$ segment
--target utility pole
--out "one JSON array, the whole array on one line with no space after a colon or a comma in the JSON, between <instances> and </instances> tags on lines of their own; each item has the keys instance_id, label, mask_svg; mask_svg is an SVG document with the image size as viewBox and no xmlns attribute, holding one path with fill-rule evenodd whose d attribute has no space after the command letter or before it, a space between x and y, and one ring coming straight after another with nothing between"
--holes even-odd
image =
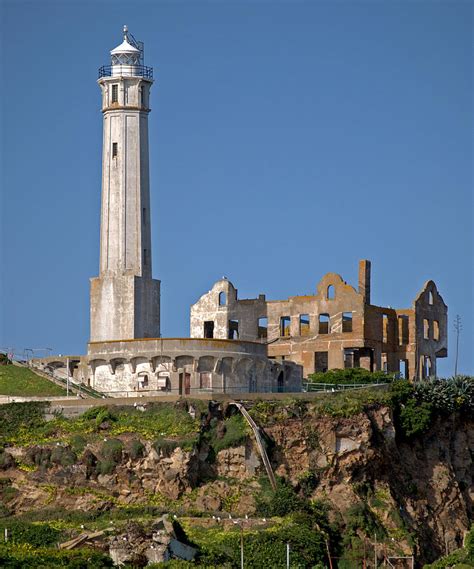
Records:
<instances>
[{"instance_id":1,"label":"utility pole","mask_svg":"<svg viewBox=\"0 0 474 569\"><path fill-rule=\"evenodd\" d=\"M286 565L287 569L290 569L290 545L288 542L286 545Z\"/></svg>"},{"instance_id":2,"label":"utility pole","mask_svg":"<svg viewBox=\"0 0 474 569\"><path fill-rule=\"evenodd\" d=\"M243 526L241 523L240 527L241 533L240 539L241 553L241 569L244 569L244 552L243 533Z\"/></svg>"},{"instance_id":3,"label":"utility pole","mask_svg":"<svg viewBox=\"0 0 474 569\"><path fill-rule=\"evenodd\" d=\"M457 374L458 365L459 345L459 339L460 333L462 329L462 324L460 315L458 314L455 319L454 323L454 327L456 334L456 345L455 366L454 375L456 378Z\"/></svg>"}]
</instances>

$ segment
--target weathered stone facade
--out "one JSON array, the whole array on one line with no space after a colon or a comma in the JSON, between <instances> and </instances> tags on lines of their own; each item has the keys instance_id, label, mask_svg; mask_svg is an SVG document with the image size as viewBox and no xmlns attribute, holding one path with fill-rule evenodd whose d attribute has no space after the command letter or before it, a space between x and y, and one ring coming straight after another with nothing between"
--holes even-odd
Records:
<instances>
[{"instance_id":1,"label":"weathered stone facade","mask_svg":"<svg viewBox=\"0 0 474 569\"><path fill-rule=\"evenodd\" d=\"M180 338L176 339L163 338L90 343L87 357L52 357L34 361L34 365L41 369L62 369L69 363L69 374L75 382L85 384L109 396L116 397L132 395L184 395L221 393L292 392L301 391L302 367L289 361L277 362L268 358L265 345L255 342Z\"/></svg>"},{"instance_id":2,"label":"weathered stone facade","mask_svg":"<svg viewBox=\"0 0 474 569\"><path fill-rule=\"evenodd\" d=\"M265 345L269 357L282 361L292 361L303 366L305 376L316 371L339 368L355 367L401 373L405 378L418 379L436 375L436 358L447 356L447 308L433 281L427 281L409 309L399 309L375 306L370 303L370 261L362 260L359 264L359 277L358 290L345 282L339 274L328 273L320 281L315 295L297 296L281 301L267 301L264 294L255 299L238 299L236 289L228 279L221 279L191 307L191 338L215 338L259 342Z\"/></svg>"}]
</instances>

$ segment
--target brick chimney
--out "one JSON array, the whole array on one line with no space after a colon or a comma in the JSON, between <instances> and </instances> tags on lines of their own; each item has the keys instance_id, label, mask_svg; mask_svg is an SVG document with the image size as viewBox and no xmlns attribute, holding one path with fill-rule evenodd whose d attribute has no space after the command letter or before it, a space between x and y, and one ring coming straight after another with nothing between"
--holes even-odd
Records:
<instances>
[{"instance_id":1,"label":"brick chimney","mask_svg":"<svg viewBox=\"0 0 474 569\"><path fill-rule=\"evenodd\" d=\"M370 304L371 300L370 293L371 295L371 262L368 260L359 260L359 281L358 285L359 293L363 295L365 304Z\"/></svg>"}]
</instances>

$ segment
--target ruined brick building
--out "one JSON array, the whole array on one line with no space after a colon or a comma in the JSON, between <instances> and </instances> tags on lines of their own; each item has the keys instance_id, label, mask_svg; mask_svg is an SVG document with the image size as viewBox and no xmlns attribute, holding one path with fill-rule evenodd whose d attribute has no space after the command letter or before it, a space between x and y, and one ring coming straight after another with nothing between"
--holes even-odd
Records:
<instances>
[{"instance_id":1,"label":"ruined brick building","mask_svg":"<svg viewBox=\"0 0 474 569\"><path fill-rule=\"evenodd\" d=\"M359 264L359 281L357 290L335 273L328 273L320 280L315 295L295 296L285 300L268 301L264 294L255 299L238 299L237 290L231 282L223 277L191 307L191 337L231 339L265 343L270 358L298 363L304 367L304 376L317 371L339 368L361 367L371 371L382 370L401 373L404 377L416 380L436 375L436 358L447 357L447 308L433 281L427 281L410 308L398 309L371 305L371 262L363 259Z\"/></svg>"}]
</instances>

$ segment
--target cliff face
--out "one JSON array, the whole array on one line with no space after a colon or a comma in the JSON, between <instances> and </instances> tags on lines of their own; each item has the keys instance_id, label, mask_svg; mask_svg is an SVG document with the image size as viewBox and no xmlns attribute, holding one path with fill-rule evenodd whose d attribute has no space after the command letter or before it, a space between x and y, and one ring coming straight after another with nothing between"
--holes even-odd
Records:
<instances>
[{"instance_id":1,"label":"cliff face","mask_svg":"<svg viewBox=\"0 0 474 569\"><path fill-rule=\"evenodd\" d=\"M398 442L390 409L382 407L348 419L318 418L301 422L293 419L266 429L276 443L275 458L276 473L289 477L295 483L309 472L316 472L319 480L311 497L328 499L336 512L344 518L350 506L365 500L373 512L382 522L390 536L400 544L405 553L411 554L413 548L425 561L461 546L464 534L472 522L474 490L473 484L474 422L455 415L448 421L439 421L423 436L408 442Z\"/></svg>"},{"instance_id":2,"label":"cliff face","mask_svg":"<svg viewBox=\"0 0 474 569\"><path fill-rule=\"evenodd\" d=\"M420 561L429 561L462 545L463 535L473 521L473 488L474 419L453 413L448 420L437 420L427 432L409 441L399 439L390 408L376 405L350 418L325 416L314 412L310 405L303 408L290 406L267 410L265 416L256 414L256 420L265 430L272 465L276 474L289 480L300 495L330 503L330 518L342 528L350 525L355 506L363 507L364 515L375 521L384 531L388 548L395 553L416 554ZM138 437L125 433L115 438L122 443L109 468L98 469L97 465L102 458L104 441L107 437L107 425L101 425L100 439L88 442L82 451L74 453L63 443L7 447L0 457L0 493L4 516L54 508L83 511L131 506L156 506L185 515L228 513L241 516L254 514L265 473L251 433L237 446L215 450L203 436L194 447L170 445L158 447L143 439L141 452L132 452ZM204 431L212 420L218 436L224 436L223 421L226 410L216 409L201 423Z\"/></svg>"}]
</instances>

